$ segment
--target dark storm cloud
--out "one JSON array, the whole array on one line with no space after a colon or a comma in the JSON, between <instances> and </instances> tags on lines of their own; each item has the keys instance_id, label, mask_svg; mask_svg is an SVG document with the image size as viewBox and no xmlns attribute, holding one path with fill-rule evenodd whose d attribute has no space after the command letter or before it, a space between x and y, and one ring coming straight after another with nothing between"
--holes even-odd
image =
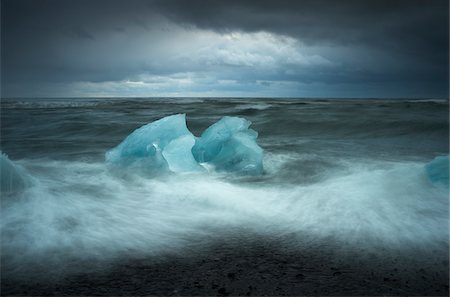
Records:
<instances>
[{"instance_id":1,"label":"dark storm cloud","mask_svg":"<svg viewBox=\"0 0 450 297\"><path fill-rule=\"evenodd\" d=\"M118 31L116 23L122 19L129 22L133 22L134 9L139 10L139 6L131 7L120 1L52 0L35 1L29 0L7 0L2 2L2 70L5 82L42 81L69 81L84 80L95 81L121 79L126 75L134 72L129 65L122 65L113 72L108 69L108 59L95 59L108 56L108 52L101 52L101 39L95 44L96 36L102 37L108 29ZM92 46L91 57L82 56L81 49L86 46L86 42ZM75 54L68 57L67 53L77 49L80 49L80 57Z\"/></svg>"},{"instance_id":2,"label":"dark storm cloud","mask_svg":"<svg viewBox=\"0 0 450 297\"><path fill-rule=\"evenodd\" d=\"M400 46L421 45L443 51L447 45L448 21L448 1L442 0L379 0L375 1L361 0L342 0L338 1L322 0L309 1L293 0L278 1L274 0L244 0L234 1L218 0L204 1L200 0L184 1L163 0L151 3L174 20L191 24L196 26L220 31L229 30L236 30L256 31L265 30L293 36L310 43L362 43Z\"/></svg>"},{"instance_id":3,"label":"dark storm cloud","mask_svg":"<svg viewBox=\"0 0 450 297\"><path fill-rule=\"evenodd\" d=\"M218 81L235 80L241 83L239 90L253 82L265 86L274 85L278 82L295 82L305 84L322 83L317 95L328 85L339 84L356 85L358 90L364 90L364 85L377 84L380 96L390 95L383 91L383 83L389 89L396 88L395 94L410 95L409 89L423 85L422 94L433 96L448 96L448 1L435 0L427 1L358 1L354 0L276 1L162 0L108 0L2 0L1 15L2 94L29 93L46 84L54 84L118 82L126 80L137 81L144 76L172 81L182 73L200 80L204 90L226 88ZM209 35L204 31L212 31L220 34L269 32L275 36L241 36L241 42L225 44L218 36ZM280 51L274 47L277 43L286 51ZM276 36L289 36L286 42ZM299 54L297 59L284 59ZM249 45L251 37L255 44Z\"/></svg>"},{"instance_id":4,"label":"dark storm cloud","mask_svg":"<svg viewBox=\"0 0 450 297\"><path fill-rule=\"evenodd\" d=\"M448 1L444 0L379 0L375 1L361 0L341 0L337 1L323 0L308 1L290 0L279 1L275 0L246 0L232 1L220 0L204 1L200 0L184 1L165 0L156 2L157 7L173 20L202 28L216 30L220 32L236 30L253 31L259 31L263 30L292 36L308 44L317 45L357 45L380 49L389 52L393 55L400 54L406 59L411 57L421 62L432 63L439 66L440 74L445 74L448 63L448 41L449 29L448 22L449 12Z\"/></svg>"}]
</instances>

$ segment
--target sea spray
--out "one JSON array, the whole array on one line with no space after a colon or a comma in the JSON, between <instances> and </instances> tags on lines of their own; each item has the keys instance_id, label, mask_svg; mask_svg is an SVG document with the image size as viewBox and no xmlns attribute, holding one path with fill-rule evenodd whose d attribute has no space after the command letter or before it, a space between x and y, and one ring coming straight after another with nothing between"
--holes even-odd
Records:
<instances>
[{"instance_id":1,"label":"sea spray","mask_svg":"<svg viewBox=\"0 0 450 297\"><path fill-rule=\"evenodd\" d=\"M221 174L176 175L150 178L132 170L127 177L113 175L103 163L91 163L54 161L44 164L31 160L26 162L27 166L33 167L39 182L23 194L26 198L2 209L2 251L12 262L33 261L52 253L54 260L66 257L87 258L108 258L124 253L155 255L164 251L182 249L192 242L197 242L231 228L242 227L267 236L276 236L281 233L298 234L299 245L306 234L318 239L330 237L350 243L364 241L367 248L371 245L388 244L392 247L407 244L419 245L426 242L428 246L447 241L446 225L448 204L447 191L430 186L423 172L423 164L408 163L402 164L388 163L371 166L353 164L346 175L334 175L319 183L287 187L282 185L244 184L226 181Z\"/></svg>"}]
</instances>

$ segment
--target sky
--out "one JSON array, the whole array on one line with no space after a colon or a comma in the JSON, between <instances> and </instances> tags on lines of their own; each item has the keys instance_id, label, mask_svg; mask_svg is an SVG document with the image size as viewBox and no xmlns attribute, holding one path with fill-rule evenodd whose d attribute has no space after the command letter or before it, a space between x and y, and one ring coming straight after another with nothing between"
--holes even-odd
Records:
<instances>
[{"instance_id":1,"label":"sky","mask_svg":"<svg viewBox=\"0 0 450 297\"><path fill-rule=\"evenodd\" d=\"M449 98L449 0L309 0L239 0L188 0L1 0L1 97L162 97L166 96L175 97L292 97Z\"/></svg>"}]
</instances>

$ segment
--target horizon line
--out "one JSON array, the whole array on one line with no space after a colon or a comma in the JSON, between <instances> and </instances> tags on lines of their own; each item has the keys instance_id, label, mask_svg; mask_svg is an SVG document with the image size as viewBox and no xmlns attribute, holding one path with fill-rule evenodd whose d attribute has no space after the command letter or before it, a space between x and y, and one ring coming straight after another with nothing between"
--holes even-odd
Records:
<instances>
[{"instance_id":1,"label":"horizon line","mask_svg":"<svg viewBox=\"0 0 450 297\"><path fill-rule=\"evenodd\" d=\"M158 98L177 99L190 99L194 98L201 99L215 98L232 99L311 99L315 100L326 99L374 99L397 100L450 100L450 96L446 97L308 97L286 96L69 96L65 97L57 96L11 96L9 97L0 97L0 100L5 99L98 99L119 98L142 99Z\"/></svg>"}]
</instances>

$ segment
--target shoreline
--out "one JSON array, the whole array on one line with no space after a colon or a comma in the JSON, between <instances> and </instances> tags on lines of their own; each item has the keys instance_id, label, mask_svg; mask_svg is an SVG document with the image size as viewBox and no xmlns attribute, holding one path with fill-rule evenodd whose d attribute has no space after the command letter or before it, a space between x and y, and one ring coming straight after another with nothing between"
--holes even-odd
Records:
<instances>
[{"instance_id":1,"label":"shoreline","mask_svg":"<svg viewBox=\"0 0 450 297\"><path fill-rule=\"evenodd\" d=\"M142 256L130 258L124 257L106 265L101 270L69 273L58 280L53 279L26 277L15 279L7 277L2 268L2 296L26 295L59 296L77 295L82 296L90 295L109 296L115 295L130 296L154 295L175 296L228 296L245 295L249 296L312 295L418 295L447 296L449 291L448 254L431 250L417 249L406 251L381 251L377 254L369 253L363 249L347 250L346 256L329 240L305 241L302 248L293 249L278 239L252 234L242 234L238 236L218 238L206 245L200 244L175 253L167 253L158 257L148 257Z\"/></svg>"}]
</instances>

